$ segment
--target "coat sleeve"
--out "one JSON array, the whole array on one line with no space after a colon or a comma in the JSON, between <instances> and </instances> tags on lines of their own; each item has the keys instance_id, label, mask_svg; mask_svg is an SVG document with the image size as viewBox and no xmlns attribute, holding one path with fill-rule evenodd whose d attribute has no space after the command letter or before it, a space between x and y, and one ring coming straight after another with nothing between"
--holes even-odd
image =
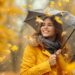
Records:
<instances>
[{"instance_id":1,"label":"coat sleeve","mask_svg":"<svg viewBox=\"0 0 75 75\"><path fill-rule=\"evenodd\" d=\"M21 67L20 75L41 75L47 72L51 71L50 65L48 61L46 61L40 64L36 65L36 51L34 50L29 46L28 45L25 49L25 50L22 62Z\"/></svg>"},{"instance_id":2,"label":"coat sleeve","mask_svg":"<svg viewBox=\"0 0 75 75\"><path fill-rule=\"evenodd\" d=\"M67 68L69 68L68 62L66 62L61 54L60 53L57 57L58 70L58 75L73 75L71 71ZM59 71L60 71L60 72L59 73Z\"/></svg>"}]
</instances>

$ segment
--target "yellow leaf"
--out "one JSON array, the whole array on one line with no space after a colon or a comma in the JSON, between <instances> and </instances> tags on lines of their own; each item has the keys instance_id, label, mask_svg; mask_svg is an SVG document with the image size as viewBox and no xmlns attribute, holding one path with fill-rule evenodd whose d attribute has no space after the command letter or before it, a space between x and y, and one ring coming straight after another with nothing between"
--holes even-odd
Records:
<instances>
[{"instance_id":1,"label":"yellow leaf","mask_svg":"<svg viewBox=\"0 0 75 75\"><path fill-rule=\"evenodd\" d=\"M4 39L8 41L11 40L9 41L14 41L14 43L17 38L17 36L15 32L14 31L3 26L0 26L0 32L1 36L0 34L0 39ZM12 36L12 34L13 34L13 35ZM9 36L10 36L10 37L9 38Z\"/></svg>"},{"instance_id":2,"label":"yellow leaf","mask_svg":"<svg viewBox=\"0 0 75 75\"><path fill-rule=\"evenodd\" d=\"M54 7L55 2L53 1L50 2L50 7Z\"/></svg>"},{"instance_id":3,"label":"yellow leaf","mask_svg":"<svg viewBox=\"0 0 75 75\"><path fill-rule=\"evenodd\" d=\"M12 52L13 51L17 51L18 50L18 46L15 45L11 47Z\"/></svg>"},{"instance_id":4,"label":"yellow leaf","mask_svg":"<svg viewBox=\"0 0 75 75\"><path fill-rule=\"evenodd\" d=\"M59 0L58 5L59 6L60 6L61 8L62 4Z\"/></svg>"},{"instance_id":5,"label":"yellow leaf","mask_svg":"<svg viewBox=\"0 0 75 75\"><path fill-rule=\"evenodd\" d=\"M47 16L50 16L53 15L47 12L45 12L46 17Z\"/></svg>"},{"instance_id":6,"label":"yellow leaf","mask_svg":"<svg viewBox=\"0 0 75 75\"><path fill-rule=\"evenodd\" d=\"M46 16L50 16L53 15L49 13L49 8L46 8L45 11L44 11Z\"/></svg>"},{"instance_id":7,"label":"yellow leaf","mask_svg":"<svg viewBox=\"0 0 75 75\"><path fill-rule=\"evenodd\" d=\"M4 61L5 57L5 56L1 57L0 58L0 63Z\"/></svg>"},{"instance_id":8,"label":"yellow leaf","mask_svg":"<svg viewBox=\"0 0 75 75\"><path fill-rule=\"evenodd\" d=\"M24 14L23 11L16 7L10 7L8 10L8 14L13 15L23 15Z\"/></svg>"},{"instance_id":9,"label":"yellow leaf","mask_svg":"<svg viewBox=\"0 0 75 75\"><path fill-rule=\"evenodd\" d=\"M12 46L9 42L8 47L12 47Z\"/></svg>"},{"instance_id":10,"label":"yellow leaf","mask_svg":"<svg viewBox=\"0 0 75 75\"><path fill-rule=\"evenodd\" d=\"M68 33L65 31L64 31L62 32L62 36L64 36Z\"/></svg>"},{"instance_id":11,"label":"yellow leaf","mask_svg":"<svg viewBox=\"0 0 75 75\"><path fill-rule=\"evenodd\" d=\"M10 54L10 50L4 49L6 50L1 50L0 53L0 58L1 56L5 56L9 54Z\"/></svg>"},{"instance_id":12,"label":"yellow leaf","mask_svg":"<svg viewBox=\"0 0 75 75\"><path fill-rule=\"evenodd\" d=\"M22 5L23 8L27 8L27 5Z\"/></svg>"},{"instance_id":13,"label":"yellow leaf","mask_svg":"<svg viewBox=\"0 0 75 75\"><path fill-rule=\"evenodd\" d=\"M36 20L35 21L39 23L42 23L43 21L40 17L36 16Z\"/></svg>"},{"instance_id":14,"label":"yellow leaf","mask_svg":"<svg viewBox=\"0 0 75 75\"><path fill-rule=\"evenodd\" d=\"M71 1L69 0L63 0L63 1L68 3L69 2Z\"/></svg>"},{"instance_id":15,"label":"yellow leaf","mask_svg":"<svg viewBox=\"0 0 75 75\"><path fill-rule=\"evenodd\" d=\"M58 23L63 24L62 20L59 18L61 17L55 16L55 19Z\"/></svg>"},{"instance_id":16,"label":"yellow leaf","mask_svg":"<svg viewBox=\"0 0 75 75\"><path fill-rule=\"evenodd\" d=\"M9 29L2 25L0 25L0 57L2 55L6 56L5 55L10 53L10 50L8 50L11 46L12 45L7 42L11 41L9 42L15 42L17 38L16 37L16 33L10 29ZM13 34L13 35L12 36L12 34Z\"/></svg>"}]
</instances>

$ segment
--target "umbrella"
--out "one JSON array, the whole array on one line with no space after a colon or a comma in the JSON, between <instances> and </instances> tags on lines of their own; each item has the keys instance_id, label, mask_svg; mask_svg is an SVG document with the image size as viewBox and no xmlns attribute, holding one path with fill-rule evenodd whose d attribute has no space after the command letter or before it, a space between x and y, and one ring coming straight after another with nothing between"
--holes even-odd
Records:
<instances>
[{"instance_id":1,"label":"umbrella","mask_svg":"<svg viewBox=\"0 0 75 75\"><path fill-rule=\"evenodd\" d=\"M58 11L52 11L50 12L54 14L53 15L59 16L64 24L64 26L69 27L74 27L75 25L75 16L74 16L68 12ZM26 19L25 18L25 22L32 26L37 32L37 29L38 25L36 25L36 16L38 16L42 18L46 16L45 14L40 11L40 12L33 11L29 11ZM66 67L68 67L70 66L65 64L67 64L64 60L61 55L56 55L56 60L59 67L59 72L60 70L59 74L62 74L62 69L65 73ZM74 32L75 30L75 28L74 28L70 35L69 35L67 39L64 43L62 47L63 48L70 38ZM69 18L65 20L65 17L69 17ZM48 51L49 51L49 50L48 49ZM54 53L55 53L55 52L54 51ZM67 73L68 73L68 72L67 71Z\"/></svg>"},{"instance_id":2,"label":"umbrella","mask_svg":"<svg viewBox=\"0 0 75 75\"><path fill-rule=\"evenodd\" d=\"M64 47L67 42L70 38L74 32L75 30L75 16L74 16L68 12L66 11L62 11L54 10L52 9L51 11L51 9L47 12L50 12L47 14L51 14L53 16L59 16L64 24L64 26L69 27L74 27L73 31L71 33L68 37L66 41L64 43L62 47ZM48 15L46 14L45 13L43 10L37 10L35 11L28 11L28 14L24 22L28 23L30 25L37 31L38 27L38 25L36 25L36 18L37 16L43 18ZM65 20L65 18L66 18L66 19Z\"/></svg>"},{"instance_id":3,"label":"umbrella","mask_svg":"<svg viewBox=\"0 0 75 75\"><path fill-rule=\"evenodd\" d=\"M47 14L50 14L55 15L60 17L65 26L66 27L75 26L75 16L66 11L60 11L51 9L47 12L50 12ZM41 10L29 11L28 10L28 14L25 20L25 22L32 26L36 31L37 29L37 27L35 19L36 19L36 16L43 18L48 15L44 14L46 12L44 11L40 9Z\"/></svg>"},{"instance_id":4,"label":"umbrella","mask_svg":"<svg viewBox=\"0 0 75 75\"><path fill-rule=\"evenodd\" d=\"M24 22L28 23L30 25L37 31L37 27L38 27L36 24L36 18L37 16L43 18L48 15L44 14L45 13L41 8L40 10L30 11L28 11L28 14ZM60 11L55 11L50 13L51 15L53 12L53 15L62 15L60 13L62 12ZM44 13L43 14L43 12L44 12Z\"/></svg>"}]
</instances>

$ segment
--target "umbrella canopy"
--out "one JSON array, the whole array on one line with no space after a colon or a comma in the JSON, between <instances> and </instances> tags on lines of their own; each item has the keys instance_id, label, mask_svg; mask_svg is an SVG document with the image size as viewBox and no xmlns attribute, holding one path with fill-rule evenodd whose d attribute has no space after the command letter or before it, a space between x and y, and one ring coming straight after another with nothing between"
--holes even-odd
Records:
<instances>
[{"instance_id":1,"label":"umbrella canopy","mask_svg":"<svg viewBox=\"0 0 75 75\"><path fill-rule=\"evenodd\" d=\"M32 28L33 27L36 31L38 26L37 24L36 26L36 18L37 16L42 18L42 19L49 14L52 16L56 16L60 17L60 18L62 21L65 27L65 28L71 26L75 26L75 16L66 11L62 11L54 10L47 11L50 13L46 14L45 13L43 10L38 10L36 11L28 11L28 14L25 20L25 22L29 24L29 26L30 24Z\"/></svg>"},{"instance_id":2,"label":"umbrella canopy","mask_svg":"<svg viewBox=\"0 0 75 75\"><path fill-rule=\"evenodd\" d=\"M46 16L44 14L32 11L28 11L28 13L27 17L24 22L28 23L28 24L32 26L30 27L33 27L36 31L38 26L37 24L36 26L36 17L39 16L43 16L41 17Z\"/></svg>"},{"instance_id":3,"label":"umbrella canopy","mask_svg":"<svg viewBox=\"0 0 75 75\"><path fill-rule=\"evenodd\" d=\"M57 16L60 17L60 18L63 23L66 29L66 27L75 27L75 16L74 16L68 12L66 11L62 11L54 10L50 10L48 14L44 14L46 13L42 10L38 10L40 11L28 11L28 14L24 22L26 22L27 23L37 31L38 30L38 26L36 20L36 18L37 16L41 18L42 19L47 16ZM70 35L68 37L66 41L64 42L63 47L64 47L67 42L73 33L74 33L75 29L75 28L74 28ZM51 15L49 15L49 14L50 14Z\"/></svg>"},{"instance_id":4,"label":"umbrella canopy","mask_svg":"<svg viewBox=\"0 0 75 75\"><path fill-rule=\"evenodd\" d=\"M37 28L38 26L36 21L36 17L40 17L42 19L46 16L48 15L46 14L45 14L41 11L36 12L38 11L28 11L28 14L24 22L30 25L32 26L30 27L33 27L37 32ZM61 13L57 12L59 13L53 14L54 15L61 15Z\"/></svg>"}]
</instances>

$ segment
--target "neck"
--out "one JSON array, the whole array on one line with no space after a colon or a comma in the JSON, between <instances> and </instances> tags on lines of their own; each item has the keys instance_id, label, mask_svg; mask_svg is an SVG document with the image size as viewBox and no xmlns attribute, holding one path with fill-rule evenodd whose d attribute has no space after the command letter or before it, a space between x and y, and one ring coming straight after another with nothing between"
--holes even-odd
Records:
<instances>
[{"instance_id":1,"label":"neck","mask_svg":"<svg viewBox=\"0 0 75 75\"><path fill-rule=\"evenodd\" d=\"M44 37L52 41L55 41L55 37L54 36L52 37Z\"/></svg>"}]
</instances>

